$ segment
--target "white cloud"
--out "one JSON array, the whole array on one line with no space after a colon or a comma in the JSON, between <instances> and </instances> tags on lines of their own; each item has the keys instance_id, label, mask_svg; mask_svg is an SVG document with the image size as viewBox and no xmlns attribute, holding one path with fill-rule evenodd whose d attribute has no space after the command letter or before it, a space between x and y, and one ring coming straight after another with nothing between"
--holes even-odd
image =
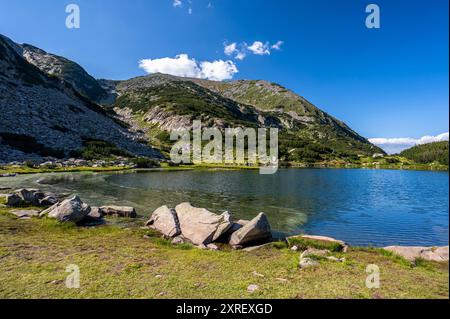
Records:
<instances>
[{"instance_id":1,"label":"white cloud","mask_svg":"<svg viewBox=\"0 0 450 319\"><path fill-rule=\"evenodd\" d=\"M224 53L229 56L233 54L238 51L237 49L237 45L234 41L234 43L232 43L228 45L224 44L225 45L224 49Z\"/></svg>"},{"instance_id":2,"label":"white cloud","mask_svg":"<svg viewBox=\"0 0 450 319\"><path fill-rule=\"evenodd\" d=\"M416 145L424 144L441 141L449 141L449 131L435 136L424 136L418 139L412 138L373 138L369 139L370 142L382 148L390 154L401 152L403 150L412 147Z\"/></svg>"},{"instance_id":3,"label":"white cloud","mask_svg":"<svg viewBox=\"0 0 450 319\"><path fill-rule=\"evenodd\" d=\"M239 44L235 42L228 44L224 43L224 53L229 56L235 54L235 59L239 60L243 60L246 56L250 54L259 55L270 55L272 50L281 50L281 46L285 43L282 41L278 41L274 44L271 45L269 42L264 43L261 41L254 41L252 45L248 45L247 43L243 42Z\"/></svg>"},{"instance_id":4,"label":"white cloud","mask_svg":"<svg viewBox=\"0 0 450 319\"><path fill-rule=\"evenodd\" d=\"M211 62L205 61L200 64L201 72L200 77L212 80L219 81L232 79L233 75L239 72L236 66L232 61L227 61L220 60Z\"/></svg>"},{"instance_id":5,"label":"white cloud","mask_svg":"<svg viewBox=\"0 0 450 319\"><path fill-rule=\"evenodd\" d=\"M182 1L180 0L174 0L173 3L173 7L182 7Z\"/></svg>"},{"instance_id":6,"label":"white cloud","mask_svg":"<svg viewBox=\"0 0 450 319\"><path fill-rule=\"evenodd\" d=\"M231 61L225 61L221 60L215 61L204 61L199 63L194 59L189 58L188 54L180 54L174 58L146 59L139 61L139 67L148 73L163 73L177 76L197 78L219 81L231 79L238 71L236 65Z\"/></svg>"},{"instance_id":7,"label":"white cloud","mask_svg":"<svg viewBox=\"0 0 450 319\"><path fill-rule=\"evenodd\" d=\"M256 55L270 55L269 45L270 44L266 43L265 44L260 41L255 41L252 45L247 47L247 49Z\"/></svg>"},{"instance_id":8,"label":"white cloud","mask_svg":"<svg viewBox=\"0 0 450 319\"><path fill-rule=\"evenodd\" d=\"M278 42L274 44L270 47L275 50L280 50L282 45L285 43L282 41L276 41Z\"/></svg>"},{"instance_id":9,"label":"white cloud","mask_svg":"<svg viewBox=\"0 0 450 319\"><path fill-rule=\"evenodd\" d=\"M188 12L189 15L191 15L193 11L191 7L189 7Z\"/></svg>"},{"instance_id":10,"label":"white cloud","mask_svg":"<svg viewBox=\"0 0 450 319\"><path fill-rule=\"evenodd\" d=\"M242 51L240 53L239 51L235 57L237 60L241 60L241 61L245 59L246 55L246 53Z\"/></svg>"}]
</instances>

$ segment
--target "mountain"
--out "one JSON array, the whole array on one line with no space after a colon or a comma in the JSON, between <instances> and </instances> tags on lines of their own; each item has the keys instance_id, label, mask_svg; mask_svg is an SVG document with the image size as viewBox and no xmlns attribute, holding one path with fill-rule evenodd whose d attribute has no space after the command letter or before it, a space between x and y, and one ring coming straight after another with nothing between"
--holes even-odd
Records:
<instances>
[{"instance_id":1,"label":"mountain","mask_svg":"<svg viewBox=\"0 0 450 319\"><path fill-rule=\"evenodd\" d=\"M89 141L103 141L113 145L131 154L152 157L160 157L160 153L150 147L139 142L142 136L128 130L127 125L112 117L101 107L76 90L71 84L55 76L49 75L27 61L23 56L30 52L7 38L0 35L0 162L38 158L43 156L66 157L72 153L80 150Z\"/></svg>"},{"instance_id":2,"label":"mountain","mask_svg":"<svg viewBox=\"0 0 450 319\"><path fill-rule=\"evenodd\" d=\"M359 155L370 155L384 152L359 135L342 122L324 112L293 92L279 85L265 81L249 81L243 80L228 82L220 82L179 77L162 74L153 74L124 81L105 82L111 90L112 86L118 95L116 100L110 107L136 130L144 131L154 143L158 144L154 137L162 131L168 131L175 128L189 127L193 119L201 119L205 126L223 128L236 126L257 127L276 127L280 129L280 152L284 160L295 161L318 161L339 158L355 157Z\"/></svg>"},{"instance_id":3,"label":"mountain","mask_svg":"<svg viewBox=\"0 0 450 319\"><path fill-rule=\"evenodd\" d=\"M327 114L299 95L278 84L261 80L244 80L221 82L156 74L118 81L104 79L96 80L76 63L27 44L19 45L2 36L2 50L6 52L1 61L3 69L0 85L0 106L4 115L0 115L0 130L4 144L15 144L10 141L16 139L6 135L13 133L35 138L34 143L65 152L78 149L90 139L104 139L135 154L157 154L153 151L147 152L144 145L137 143L144 141L167 155L173 143L168 136L172 129L190 128L194 119L201 120L204 127L216 127L222 129L229 127L275 127L279 129L279 152L281 160L297 162L317 162L333 160L356 160L360 157L384 152L354 131L343 122ZM32 126L31 133L22 123ZM11 93L13 89L18 93Z\"/></svg>"},{"instance_id":4,"label":"mountain","mask_svg":"<svg viewBox=\"0 0 450 319\"><path fill-rule=\"evenodd\" d=\"M28 44L21 45L23 57L30 63L34 65L44 72L52 76L55 76L70 84L80 93L96 103L107 103L111 101L109 93L91 76L78 64L63 57L48 53L43 50Z\"/></svg>"},{"instance_id":5,"label":"mountain","mask_svg":"<svg viewBox=\"0 0 450 319\"><path fill-rule=\"evenodd\" d=\"M403 151L398 155L414 161L418 163L427 164L437 162L443 165L449 165L449 141L443 141L441 142L437 142L419 145L413 147Z\"/></svg>"}]
</instances>

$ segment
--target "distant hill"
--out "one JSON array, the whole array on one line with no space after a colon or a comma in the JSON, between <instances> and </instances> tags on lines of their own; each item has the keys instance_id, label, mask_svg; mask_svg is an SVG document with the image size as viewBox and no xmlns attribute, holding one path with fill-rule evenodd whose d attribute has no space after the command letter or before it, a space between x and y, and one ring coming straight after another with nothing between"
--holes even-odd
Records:
<instances>
[{"instance_id":1,"label":"distant hill","mask_svg":"<svg viewBox=\"0 0 450 319\"><path fill-rule=\"evenodd\" d=\"M449 165L449 141L443 141L441 142L437 142L415 146L406 150L402 151L399 155L406 158L414 161L418 163L426 164L430 163L437 162L443 165Z\"/></svg>"}]
</instances>

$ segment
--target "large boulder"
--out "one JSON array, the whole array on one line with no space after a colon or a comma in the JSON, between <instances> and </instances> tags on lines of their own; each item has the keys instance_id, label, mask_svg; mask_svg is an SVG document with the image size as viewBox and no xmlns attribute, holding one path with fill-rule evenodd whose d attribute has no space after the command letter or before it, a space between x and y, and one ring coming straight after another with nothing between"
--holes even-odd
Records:
<instances>
[{"instance_id":1,"label":"large boulder","mask_svg":"<svg viewBox=\"0 0 450 319\"><path fill-rule=\"evenodd\" d=\"M107 216L122 217L136 218L137 214L135 208L131 207L121 206L103 206L99 208L102 214Z\"/></svg>"},{"instance_id":2,"label":"large boulder","mask_svg":"<svg viewBox=\"0 0 450 319\"><path fill-rule=\"evenodd\" d=\"M183 203L175 207L178 218L181 231L184 237L196 245L206 245L216 240L230 228L232 224L232 217L228 212L218 215L211 212L206 209L193 207L190 203Z\"/></svg>"},{"instance_id":3,"label":"large boulder","mask_svg":"<svg viewBox=\"0 0 450 319\"><path fill-rule=\"evenodd\" d=\"M45 197L44 193L37 189L19 189L14 192L22 199L23 203L33 205L39 205L39 200Z\"/></svg>"},{"instance_id":4,"label":"large boulder","mask_svg":"<svg viewBox=\"0 0 450 319\"><path fill-rule=\"evenodd\" d=\"M160 232L165 236L172 238L176 237L181 234L181 231L177 213L174 209L171 209L166 206L162 206L153 212L149 221L145 225Z\"/></svg>"},{"instance_id":5,"label":"large boulder","mask_svg":"<svg viewBox=\"0 0 450 319\"><path fill-rule=\"evenodd\" d=\"M406 259L412 262L419 258L426 260L433 261L443 262L449 260L449 246L437 247L419 247L397 246L389 246L384 248L385 250L390 251L397 255L401 256Z\"/></svg>"},{"instance_id":6,"label":"large boulder","mask_svg":"<svg viewBox=\"0 0 450 319\"><path fill-rule=\"evenodd\" d=\"M16 194L7 194L5 197L5 202L7 206L17 206L21 204L22 203L22 199Z\"/></svg>"},{"instance_id":7,"label":"large boulder","mask_svg":"<svg viewBox=\"0 0 450 319\"><path fill-rule=\"evenodd\" d=\"M84 220L86 216L90 213L91 207L88 205L82 202L78 195L73 197L65 200L60 203L56 204L40 214L40 216L47 214L49 218L54 218L61 222L71 222L78 223Z\"/></svg>"},{"instance_id":8,"label":"large boulder","mask_svg":"<svg viewBox=\"0 0 450 319\"><path fill-rule=\"evenodd\" d=\"M271 228L267 217L264 213L260 213L259 215L239 229L232 234L229 244L233 246L245 246L254 243L261 243L266 242L271 240L272 238Z\"/></svg>"}]
</instances>

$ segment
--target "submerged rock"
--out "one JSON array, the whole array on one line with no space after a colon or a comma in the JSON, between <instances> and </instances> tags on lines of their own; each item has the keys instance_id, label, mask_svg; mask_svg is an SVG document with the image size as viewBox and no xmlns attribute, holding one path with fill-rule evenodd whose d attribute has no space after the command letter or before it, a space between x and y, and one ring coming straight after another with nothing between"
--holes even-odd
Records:
<instances>
[{"instance_id":1,"label":"submerged rock","mask_svg":"<svg viewBox=\"0 0 450 319\"><path fill-rule=\"evenodd\" d=\"M272 235L270 225L266 215L263 213L258 214L254 219L247 223L241 228L233 233L230 240L230 245L235 246L243 246L248 245L254 243L259 243L269 241L272 239Z\"/></svg>"},{"instance_id":2,"label":"submerged rock","mask_svg":"<svg viewBox=\"0 0 450 319\"><path fill-rule=\"evenodd\" d=\"M202 244L206 245L216 240L230 228L232 224L231 216L228 212L218 215L211 212L206 209L193 207L190 203L183 203L175 207L178 218L181 232L183 236L196 245L200 245Z\"/></svg>"},{"instance_id":3,"label":"submerged rock","mask_svg":"<svg viewBox=\"0 0 450 319\"><path fill-rule=\"evenodd\" d=\"M102 214L107 216L122 217L136 218L137 214L135 208L131 207L121 206L103 206L99 208Z\"/></svg>"},{"instance_id":4,"label":"submerged rock","mask_svg":"<svg viewBox=\"0 0 450 319\"><path fill-rule=\"evenodd\" d=\"M47 214L49 218L54 218L61 222L71 222L78 223L84 220L91 210L90 206L82 202L78 195L73 197L65 200L51 207L47 210L41 213L40 216Z\"/></svg>"},{"instance_id":5,"label":"submerged rock","mask_svg":"<svg viewBox=\"0 0 450 319\"><path fill-rule=\"evenodd\" d=\"M173 209L171 209L166 206L162 206L153 212L150 219L145 225L160 232L164 235L171 238L175 237L181 234L181 231L177 215L177 212Z\"/></svg>"}]
</instances>

